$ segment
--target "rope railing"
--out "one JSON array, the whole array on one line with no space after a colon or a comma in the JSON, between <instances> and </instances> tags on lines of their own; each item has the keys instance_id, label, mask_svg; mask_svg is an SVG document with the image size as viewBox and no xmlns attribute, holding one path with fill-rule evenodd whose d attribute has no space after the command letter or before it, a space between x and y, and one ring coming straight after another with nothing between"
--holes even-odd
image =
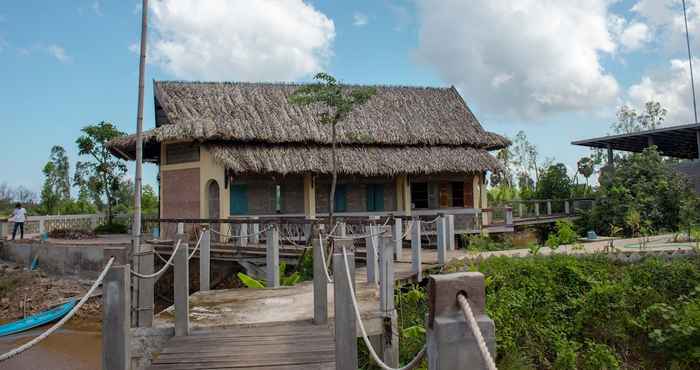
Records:
<instances>
[{"instance_id":1,"label":"rope railing","mask_svg":"<svg viewBox=\"0 0 700 370\"><path fill-rule=\"evenodd\" d=\"M199 237L197 243L195 247L191 253L188 257L188 260L191 260L199 248L203 237L204 236L204 232L202 232Z\"/></svg>"},{"instance_id":2,"label":"rope railing","mask_svg":"<svg viewBox=\"0 0 700 370\"><path fill-rule=\"evenodd\" d=\"M333 283L333 280L330 275L327 264L324 250L325 248L323 244L323 239L324 239L319 233L319 246L321 255L321 259L323 262L323 267L324 273L329 283Z\"/></svg>"},{"instance_id":3,"label":"rope railing","mask_svg":"<svg viewBox=\"0 0 700 370\"><path fill-rule=\"evenodd\" d=\"M411 370L418 366L425 355L427 347L425 345L408 364L399 368L395 368L391 367L385 363L383 361L377 354L370 341L366 330L364 326L352 283L348 283L349 290L357 322L362 334L363 339L368 350L372 358L378 366L385 370ZM346 250L343 246L342 250L345 270L347 276L348 282L352 282L352 278L350 274L350 269Z\"/></svg>"},{"instance_id":4,"label":"rope railing","mask_svg":"<svg viewBox=\"0 0 700 370\"><path fill-rule=\"evenodd\" d=\"M385 231L380 232L376 233L371 233L352 236L347 236L333 235L332 232L336 228L339 223L336 223L336 226L332 230L326 237L326 239L332 238L338 240L357 240L380 235L384 234ZM392 218L393 217L387 217L385 223L378 227L382 228L386 227Z\"/></svg>"},{"instance_id":5,"label":"rope railing","mask_svg":"<svg viewBox=\"0 0 700 370\"><path fill-rule=\"evenodd\" d=\"M223 236L229 239L238 239L247 238L260 235L266 232L275 226L273 225L268 225L267 227L257 232L249 234L233 235L229 233L223 233L213 230L210 230L216 234Z\"/></svg>"},{"instance_id":6,"label":"rope railing","mask_svg":"<svg viewBox=\"0 0 700 370\"><path fill-rule=\"evenodd\" d=\"M103 270L88 291L72 309L60 320L50 328L43 333L32 340L10 351L0 355L0 362L7 360L21 353L30 349L45 339L50 335L60 328L75 315L75 314L93 294L96 289L102 282L108 271L112 266L116 258L112 257L108 261Z\"/></svg>"},{"instance_id":7,"label":"rope railing","mask_svg":"<svg viewBox=\"0 0 700 370\"><path fill-rule=\"evenodd\" d=\"M479 350L489 370L497 370L495 363L488 349L484 338L479 328L470 305L466 296L462 292L456 296L465 318L468 323L473 335L476 339Z\"/></svg>"},{"instance_id":8,"label":"rope railing","mask_svg":"<svg viewBox=\"0 0 700 370\"><path fill-rule=\"evenodd\" d=\"M172 262L177 253L178 250L181 244L181 240L178 241L169 259L165 261L165 265L158 271L151 274L142 274L132 269L130 269L131 274L139 278L144 279L148 279L155 278L159 276L167 270L169 266L172 266Z\"/></svg>"}]
</instances>

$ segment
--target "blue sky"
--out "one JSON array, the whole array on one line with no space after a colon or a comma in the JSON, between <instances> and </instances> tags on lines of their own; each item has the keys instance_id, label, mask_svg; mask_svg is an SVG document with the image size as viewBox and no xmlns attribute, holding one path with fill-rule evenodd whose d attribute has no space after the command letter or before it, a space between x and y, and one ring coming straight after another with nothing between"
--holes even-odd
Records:
<instances>
[{"instance_id":1,"label":"blue sky","mask_svg":"<svg viewBox=\"0 0 700 370\"><path fill-rule=\"evenodd\" d=\"M487 130L511 136L523 129L538 147L542 157L553 157L574 169L576 160L589 151L569 145L571 141L605 134L621 103L637 107L652 98L669 108L669 124L690 122L690 101L684 40L679 25L680 8L677 0L523 0L503 2L452 0L299 1L152 0L146 99L145 128L154 126L151 79L176 79L306 81L317 70L327 70L344 81L354 83L446 86L455 85ZM69 151L72 167L77 159L74 142L83 126L104 120L113 122L126 132L135 130L140 2L125 0L82 0L54 2L30 0L0 4L0 145L2 149L0 182L39 191L42 181L41 169L53 145L62 145ZM689 16L693 48L697 50L695 34L700 31L699 1L691 0ZM146 182L155 184L155 169L146 170Z\"/></svg>"}]
</instances>

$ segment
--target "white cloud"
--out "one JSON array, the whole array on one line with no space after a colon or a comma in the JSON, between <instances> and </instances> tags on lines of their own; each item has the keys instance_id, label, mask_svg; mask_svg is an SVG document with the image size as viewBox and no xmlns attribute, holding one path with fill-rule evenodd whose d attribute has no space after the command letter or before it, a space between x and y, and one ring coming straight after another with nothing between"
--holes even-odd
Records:
<instances>
[{"instance_id":1,"label":"white cloud","mask_svg":"<svg viewBox=\"0 0 700 370\"><path fill-rule=\"evenodd\" d=\"M445 82L456 85L468 101L475 101L482 112L524 118L537 118L551 112L599 110L602 106L614 104L619 91L617 80L604 70L600 62L601 55L611 55L618 48L609 29L608 0L524 0L520 2L440 0L418 0L419 36L418 58L424 63L434 67Z\"/></svg>"},{"instance_id":2,"label":"white cloud","mask_svg":"<svg viewBox=\"0 0 700 370\"><path fill-rule=\"evenodd\" d=\"M637 22L633 22L623 30L620 36L620 42L625 50L631 51L640 49L652 40L652 36L650 28L645 23Z\"/></svg>"},{"instance_id":3,"label":"white cloud","mask_svg":"<svg viewBox=\"0 0 700 370\"><path fill-rule=\"evenodd\" d=\"M335 33L334 22L302 0L277 1L273 0L212 0L204 2L193 0L165 0L151 2L155 35L151 54L154 62L176 77L185 79L226 80L294 80L323 70L331 54L331 48Z\"/></svg>"},{"instance_id":4,"label":"white cloud","mask_svg":"<svg viewBox=\"0 0 700 370\"><path fill-rule=\"evenodd\" d=\"M368 16L362 13L358 12L355 12L353 16L353 25L358 27L362 27L368 24L369 18L368 20Z\"/></svg>"},{"instance_id":5,"label":"white cloud","mask_svg":"<svg viewBox=\"0 0 700 370\"><path fill-rule=\"evenodd\" d=\"M55 44L52 44L46 47L46 51L59 61L63 63L67 63L71 61L71 57L67 54L64 48L60 46Z\"/></svg>"},{"instance_id":6,"label":"white cloud","mask_svg":"<svg viewBox=\"0 0 700 370\"><path fill-rule=\"evenodd\" d=\"M666 69L653 74L647 74L642 77L639 83L632 85L628 90L628 94L630 101L630 105L637 107L643 107L646 102L651 101L656 101L660 103L662 107L668 109L667 123L672 124L683 124L693 121L691 88L690 83L689 65L687 60L672 59ZM700 65L700 60L694 58L693 63L694 67Z\"/></svg>"},{"instance_id":7,"label":"white cloud","mask_svg":"<svg viewBox=\"0 0 700 370\"><path fill-rule=\"evenodd\" d=\"M90 7L95 14L99 16L102 16L103 14L100 1L97 0L93 2Z\"/></svg>"}]
</instances>

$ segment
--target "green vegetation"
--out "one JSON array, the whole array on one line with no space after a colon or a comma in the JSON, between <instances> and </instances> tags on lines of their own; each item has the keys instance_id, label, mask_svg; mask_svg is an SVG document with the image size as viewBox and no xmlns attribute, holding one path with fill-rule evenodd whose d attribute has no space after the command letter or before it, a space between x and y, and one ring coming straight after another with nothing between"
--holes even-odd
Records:
<instances>
[{"instance_id":1,"label":"green vegetation","mask_svg":"<svg viewBox=\"0 0 700 370\"><path fill-rule=\"evenodd\" d=\"M287 267L286 263L281 263L279 268L280 278L280 285L285 286L291 286L295 285L301 281L301 274L298 272L294 272L288 275L287 274ZM241 282L248 288L264 288L266 285L265 281L256 279L244 273L240 272L237 275Z\"/></svg>"},{"instance_id":2,"label":"green vegetation","mask_svg":"<svg viewBox=\"0 0 700 370\"><path fill-rule=\"evenodd\" d=\"M545 244L548 248L549 247L554 250L558 249L561 245L572 244L578 241L578 235L574 229L574 225L570 221L564 220L558 220L555 225L554 232L550 233L547 240Z\"/></svg>"},{"instance_id":3,"label":"green vegetation","mask_svg":"<svg viewBox=\"0 0 700 370\"><path fill-rule=\"evenodd\" d=\"M499 369L695 369L700 361L700 257L666 260L651 258L632 264L611 262L605 255L582 257L558 255L550 257L511 258L497 257L466 265L462 262L447 266L446 273L462 270L482 271L486 276L487 310L496 325ZM422 324L425 316L425 291L412 287L396 297L402 337L401 358L403 364L423 346L424 337Z\"/></svg>"},{"instance_id":4,"label":"green vegetation","mask_svg":"<svg viewBox=\"0 0 700 370\"><path fill-rule=\"evenodd\" d=\"M95 234L124 234L128 232L128 227L125 223L113 222L97 226L94 230Z\"/></svg>"}]
</instances>

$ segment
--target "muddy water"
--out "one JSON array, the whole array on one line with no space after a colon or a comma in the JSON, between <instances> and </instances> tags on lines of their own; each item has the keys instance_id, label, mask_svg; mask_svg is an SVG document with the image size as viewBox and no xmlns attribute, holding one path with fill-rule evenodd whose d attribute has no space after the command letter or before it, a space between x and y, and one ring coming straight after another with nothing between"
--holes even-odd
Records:
<instances>
[{"instance_id":1,"label":"muddy water","mask_svg":"<svg viewBox=\"0 0 700 370\"><path fill-rule=\"evenodd\" d=\"M97 332L78 330L66 330L57 331L33 348L9 360L0 363L0 370L41 370L45 369L58 370L99 370L101 366L101 333ZM29 341L47 329L49 327L43 327L23 333L0 338L0 353L3 353Z\"/></svg>"}]
</instances>

